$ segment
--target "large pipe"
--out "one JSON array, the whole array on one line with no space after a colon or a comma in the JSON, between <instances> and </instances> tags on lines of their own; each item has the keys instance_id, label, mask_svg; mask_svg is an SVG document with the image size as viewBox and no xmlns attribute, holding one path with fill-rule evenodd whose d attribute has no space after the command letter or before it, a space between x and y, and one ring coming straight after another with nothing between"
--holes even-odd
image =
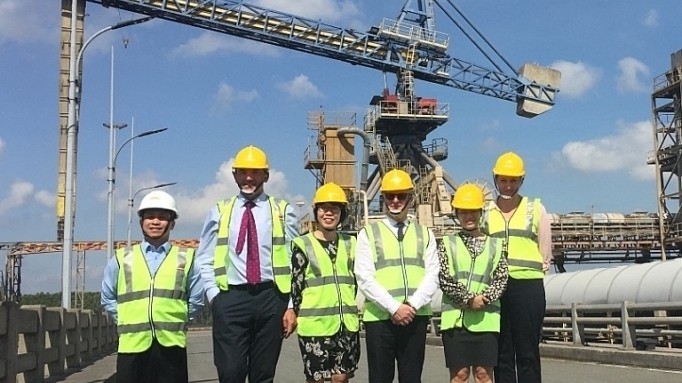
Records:
<instances>
[{"instance_id":1,"label":"large pipe","mask_svg":"<svg viewBox=\"0 0 682 383\"><path fill-rule=\"evenodd\" d=\"M679 302L682 298L682 259L677 259L640 264L633 264L616 267L601 268L558 274L550 274L544 278L547 305L568 305L572 303L595 304L611 304L626 301L633 303L662 302Z\"/></svg>"},{"instance_id":2,"label":"large pipe","mask_svg":"<svg viewBox=\"0 0 682 383\"><path fill-rule=\"evenodd\" d=\"M441 165L427 154L420 145L412 144L412 148L419 154L421 158L433 167L441 167ZM443 178L450 186L454 190L456 190L458 185L452 177L443 169Z\"/></svg>"},{"instance_id":3,"label":"large pipe","mask_svg":"<svg viewBox=\"0 0 682 383\"><path fill-rule=\"evenodd\" d=\"M352 127L346 127L344 128L340 128L337 133L342 134L350 133L358 135L362 137L363 141L363 156L361 172L360 189L363 191L367 191L368 170L369 166L370 153L371 143L371 139L365 131L358 128Z\"/></svg>"},{"instance_id":4,"label":"large pipe","mask_svg":"<svg viewBox=\"0 0 682 383\"><path fill-rule=\"evenodd\" d=\"M380 174L380 168L376 167L373 171L371 176L368 178L372 180L371 181L368 186L367 195L370 201L374 199L380 190L381 177Z\"/></svg>"}]
</instances>

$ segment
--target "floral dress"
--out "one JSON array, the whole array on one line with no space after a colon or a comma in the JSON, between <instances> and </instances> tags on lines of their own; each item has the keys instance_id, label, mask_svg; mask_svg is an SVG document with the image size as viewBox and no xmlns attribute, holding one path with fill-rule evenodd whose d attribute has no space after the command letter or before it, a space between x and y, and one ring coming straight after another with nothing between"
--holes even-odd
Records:
<instances>
[{"instance_id":1,"label":"floral dress","mask_svg":"<svg viewBox=\"0 0 682 383\"><path fill-rule=\"evenodd\" d=\"M332 336L298 336L299 345L304 365L304 373L307 380L314 380L331 379L332 375L341 374L347 374L351 376L357 368L360 356L359 332L349 332L343 324L340 331ZM298 314L303 297L302 293L305 288L305 271L308 266L309 261L307 257L298 247L294 246L292 257L292 283L291 296L294 308ZM336 241L331 242L317 239L330 257L333 263L336 259L338 247Z\"/></svg>"}]
</instances>

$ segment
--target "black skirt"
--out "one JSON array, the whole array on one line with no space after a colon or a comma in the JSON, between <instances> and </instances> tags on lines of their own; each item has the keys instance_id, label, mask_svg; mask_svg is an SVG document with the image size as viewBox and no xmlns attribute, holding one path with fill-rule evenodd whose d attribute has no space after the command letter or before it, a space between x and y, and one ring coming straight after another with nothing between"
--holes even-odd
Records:
<instances>
[{"instance_id":1,"label":"black skirt","mask_svg":"<svg viewBox=\"0 0 682 383\"><path fill-rule=\"evenodd\" d=\"M498 351L498 333L490 332L480 332L476 333L460 328L446 330L442 332L442 341L444 350L446 365L449 369L458 370L464 367L475 366L491 367L497 365Z\"/></svg>"}]
</instances>

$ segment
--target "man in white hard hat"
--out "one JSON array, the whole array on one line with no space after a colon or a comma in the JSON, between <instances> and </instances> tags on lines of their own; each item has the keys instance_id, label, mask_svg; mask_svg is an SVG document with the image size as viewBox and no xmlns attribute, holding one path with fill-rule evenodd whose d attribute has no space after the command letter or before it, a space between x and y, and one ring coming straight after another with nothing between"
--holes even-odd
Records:
<instances>
[{"instance_id":1,"label":"man in white hard hat","mask_svg":"<svg viewBox=\"0 0 682 383\"><path fill-rule=\"evenodd\" d=\"M201 282L199 267L194 267L194 249L172 246L168 238L178 216L175 200L171 195L163 191L152 191L143 198L138 209L139 221L144 238L139 245L117 249L114 257L110 259L105 269L101 292L101 305L117 323L119 339L117 363L117 382L165 382L188 383L186 343L186 334L188 323L203 306L203 286Z\"/></svg>"}]
</instances>

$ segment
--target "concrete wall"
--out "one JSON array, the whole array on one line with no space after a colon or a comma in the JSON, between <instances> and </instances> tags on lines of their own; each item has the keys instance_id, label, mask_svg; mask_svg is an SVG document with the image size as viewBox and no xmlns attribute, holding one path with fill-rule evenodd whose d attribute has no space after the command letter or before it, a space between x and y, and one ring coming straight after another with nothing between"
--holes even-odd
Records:
<instances>
[{"instance_id":1,"label":"concrete wall","mask_svg":"<svg viewBox=\"0 0 682 383\"><path fill-rule=\"evenodd\" d=\"M20 306L12 302L2 302L0 306L0 383L27 382L44 382L46 377L52 377L62 374L69 369L80 367L87 361L110 354L115 348L117 340L115 323L105 314L86 310L69 309L40 306Z\"/></svg>"}]
</instances>

